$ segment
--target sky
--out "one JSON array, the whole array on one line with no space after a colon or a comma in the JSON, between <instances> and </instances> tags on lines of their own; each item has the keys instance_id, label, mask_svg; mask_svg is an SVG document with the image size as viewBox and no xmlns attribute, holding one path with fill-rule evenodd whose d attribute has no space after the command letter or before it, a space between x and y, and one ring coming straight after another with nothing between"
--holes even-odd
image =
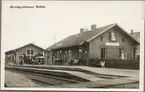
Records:
<instances>
[{"instance_id":1,"label":"sky","mask_svg":"<svg viewBox=\"0 0 145 92\"><path fill-rule=\"evenodd\" d=\"M31 43L33 43L45 49L50 46L55 42L59 41L68 36L74 34L79 33L80 29L81 28L90 29L91 24L96 24L98 28L99 27L114 23L116 23L129 33L132 28L135 32L140 31L144 31L144 18L145 18L144 14L145 2L143 1L3 1L2 6L2 31L1 56L3 61L4 59L4 52L13 49L15 49L24 45ZM45 8L32 8L34 9L26 8L20 8L22 9L14 8L10 8L11 4L12 6L33 5L31 6L40 5L47 7ZM55 36L55 41L54 40L54 34Z\"/></svg>"}]
</instances>

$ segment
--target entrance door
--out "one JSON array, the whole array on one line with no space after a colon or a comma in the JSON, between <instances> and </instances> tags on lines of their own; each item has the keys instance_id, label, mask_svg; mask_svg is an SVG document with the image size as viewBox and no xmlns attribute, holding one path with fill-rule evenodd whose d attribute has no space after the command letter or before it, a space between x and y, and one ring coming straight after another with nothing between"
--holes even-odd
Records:
<instances>
[{"instance_id":1,"label":"entrance door","mask_svg":"<svg viewBox=\"0 0 145 92\"><path fill-rule=\"evenodd\" d=\"M106 59L106 48L101 48L101 57L102 59Z\"/></svg>"},{"instance_id":2,"label":"entrance door","mask_svg":"<svg viewBox=\"0 0 145 92\"><path fill-rule=\"evenodd\" d=\"M24 57L25 56L21 55L19 57L19 62L20 64L24 64Z\"/></svg>"}]
</instances>

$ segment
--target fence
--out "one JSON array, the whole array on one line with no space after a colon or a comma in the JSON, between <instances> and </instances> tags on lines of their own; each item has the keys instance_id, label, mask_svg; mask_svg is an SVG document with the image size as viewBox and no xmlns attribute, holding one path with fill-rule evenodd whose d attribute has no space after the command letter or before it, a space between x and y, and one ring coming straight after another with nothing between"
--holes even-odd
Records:
<instances>
[{"instance_id":1,"label":"fence","mask_svg":"<svg viewBox=\"0 0 145 92\"><path fill-rule=\"evenodd\" d=\"M93 58L89 60L89 66L97 67L101 66L100 63L100 61L106 61L105 66L107 68L113 68L126 69L135 69L139 70L140 63L139 60L133 60L135 59L131 60L123 60L109 59L99 59Z\"/></svg>"}]
</instances>

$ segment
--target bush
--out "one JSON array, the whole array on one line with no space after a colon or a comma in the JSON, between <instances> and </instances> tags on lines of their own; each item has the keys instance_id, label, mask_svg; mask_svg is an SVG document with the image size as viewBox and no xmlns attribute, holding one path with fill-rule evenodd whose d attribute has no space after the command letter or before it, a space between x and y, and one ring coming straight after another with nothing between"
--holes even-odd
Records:
<instances>
[{"instance_id":1,"label":"bush","mask_svg":"<svg viewBox=\"0 0 145 92\"><path fill-rule=\"evenodd\" d=\"M100 59L96 58L91 58L89 61L88 65L91 66L96 67L100 67Z\"/></svg>"}]
</instances>

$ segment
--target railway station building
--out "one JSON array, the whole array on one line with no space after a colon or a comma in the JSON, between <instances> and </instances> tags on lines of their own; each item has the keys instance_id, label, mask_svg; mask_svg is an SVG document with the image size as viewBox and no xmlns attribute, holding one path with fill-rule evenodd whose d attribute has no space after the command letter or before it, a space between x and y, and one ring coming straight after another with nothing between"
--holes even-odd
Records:
<instances>
[{"instance_id":1,"label":"railway station building","mask_svg":"<svg viewBox=\"0 0 145 92\"><path fill-rule=\"evenodd\" d=\"M128 60L132 59L136 59L136 46L139 46L139 41L137 40L128 33L117 24L115 23L116 24L112 24L101 27L98 28L97 25L91 25L91 29L89 30L84 30L84 28L81 28L79 33L74 35L69 36L58 42L54 44L46 49L47 53L45 60L49 63L47 64L62 65L68 65L71 59L72 60L83 60L83 62L79 65L88 65L88 60L92 58L111 59L128 59Z\"/></svg>"}]
</instances>

